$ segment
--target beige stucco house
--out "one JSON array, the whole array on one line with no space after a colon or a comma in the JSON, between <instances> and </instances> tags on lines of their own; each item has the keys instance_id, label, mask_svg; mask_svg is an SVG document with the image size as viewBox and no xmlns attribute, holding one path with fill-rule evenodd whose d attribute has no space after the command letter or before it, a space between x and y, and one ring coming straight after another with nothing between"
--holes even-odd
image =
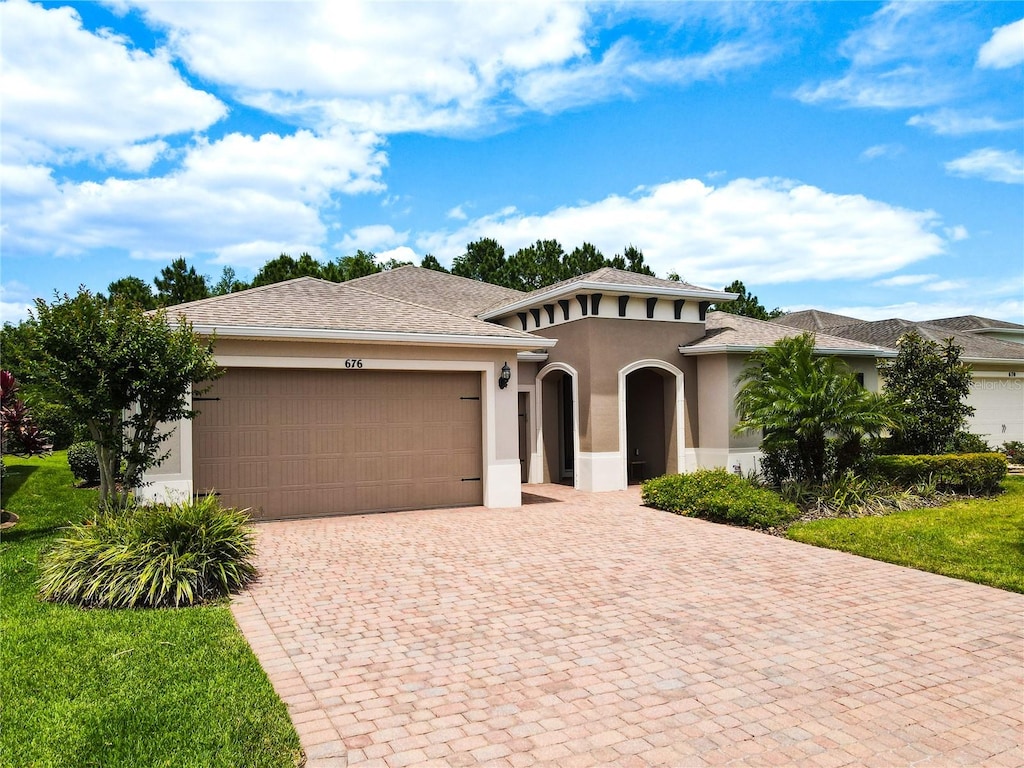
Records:
<instances>
[{"instance_id":1,"label":"beige stucco house","mask_svg":"<svg viewBox=\"0 0 1024 768\"><path fill-rule=\"evenodd\" d=\"M454 505L519 506L522 483L564 482L586 491L615 490L648 477L705 466L751 469L758 454L758 435L734 435L736 378L750 352L800 330L709 310L710 304L735 298L734 294L608 268L527 293L409 266L338 284L308 277L174 307L198 332L215 340L215 355L226 374L193 402L199 416L179 423L169 441L170 458L146 476L145 495L218 493L226 504L248 507L259 518L314 516ZM877 388L876 360L896 354L884 346L818 333L818 350L845 358L871 389Z\"/></svg>"}]
</instances>

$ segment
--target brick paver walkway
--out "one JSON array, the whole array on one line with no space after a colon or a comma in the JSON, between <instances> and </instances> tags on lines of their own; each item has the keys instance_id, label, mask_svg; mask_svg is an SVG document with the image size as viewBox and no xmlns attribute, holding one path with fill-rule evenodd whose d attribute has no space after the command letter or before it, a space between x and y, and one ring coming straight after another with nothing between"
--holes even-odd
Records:
<instances>
[{"instance_id":1,"label":"brick paver walkway","mask_svg":"<svg viewBox=\"0 0 1024 768\"><path fill-rule=\"evenodd\" d=\"M782 765L843 766L952 765L1021 766L1024 703L1024 596L640 507L636 491L582 495L561 487L531 486L552 501L506 510L440 510L260 524L261 581L233 603L234 614L292 715L312 768L332 766L489 765L622 766Z\"/></svg>"}]
</instances>

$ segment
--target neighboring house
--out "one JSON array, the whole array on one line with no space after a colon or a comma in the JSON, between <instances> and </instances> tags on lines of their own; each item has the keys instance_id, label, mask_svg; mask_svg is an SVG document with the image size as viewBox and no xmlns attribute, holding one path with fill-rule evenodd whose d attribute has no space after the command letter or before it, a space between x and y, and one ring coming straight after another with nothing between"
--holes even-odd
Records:
<instances>
[{"instance_id":1,"label":"neighboring house","mask_svg":"<svg viewBox=\"0 0 1024 768\"><path fill-rule=\"evenodd\" d=\"M965 332L1014 343L1024 344L1024 325L971 315L927 321L933 325L937 325L957 331Z\"/></svg>"},{"instance_id":2,"label":"neighboring house","mask_svg":"<svg viewBox=\"0 0 1024 768\"><path fill-rule=\"evenodd\" d=\"M785 315L773 321L778 324L858 340L862 342L895 349L900 337L913 330L926 339L940 343L951 338L962 350L962 360L970 364L973 371L973 380L967 403L975 408L975 414L968 418L968 430L982 436L995 448L1007 441L1024 440L1024 325L975 316L966 316L919 322L897 319L889 319L870 322L813 310L806 310Z\"/></svg>"},{"instance_id":3,"label":"neighboring house","mask_svg":"<svg viewBox=\"0 0 1024 768\"><path fill-rule=\"evenodd\" d=\"M711 304L735 299L734 294L607 268L528 293L410 266L339 284L305 277L173 307L201 334L215 339L215 356L227 373L194 402L197 418L180 422L169 441L170 459L145 477L148 496L217 492L227 504L251 508L260 519L463 505L514 507L521 503L521 483L564 482L589 491L620 489L643 478L705 466L752 469L758 451L759 435L733 435L736 378L749 353L797 330L708 309ZM878 345L819 333L817 348L847 360L871 389L877 388L876 359L896 354Z\"/></svg>"}]
</instances>

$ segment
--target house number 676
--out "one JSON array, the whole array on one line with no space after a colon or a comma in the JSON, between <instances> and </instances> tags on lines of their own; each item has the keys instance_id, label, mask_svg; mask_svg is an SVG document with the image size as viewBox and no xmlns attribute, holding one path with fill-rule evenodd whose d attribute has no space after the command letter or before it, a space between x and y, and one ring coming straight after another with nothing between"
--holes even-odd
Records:
<instances>
[{"instance_id":1,"label":"house number 676","mask_svg":"<svg viewBox=\"0 0 1024 768\"><path fill-rule=\"evenodd\" d=\"M345 369L362 369L364 366L363 359L345 359Z\"/></svg>"}]
</instances>

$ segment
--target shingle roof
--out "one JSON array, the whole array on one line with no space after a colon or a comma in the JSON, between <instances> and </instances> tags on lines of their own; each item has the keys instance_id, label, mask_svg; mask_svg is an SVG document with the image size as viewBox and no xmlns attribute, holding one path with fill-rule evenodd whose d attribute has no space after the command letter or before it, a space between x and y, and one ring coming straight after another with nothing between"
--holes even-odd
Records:
<instances>
[{"instance_id":1,"label":"shingle roof","mask_svg":"<svg viewBox=\"0 0 1024 768\"><path fill-rule=\"evenodd\" d=\"M1019 330L1024 330L1024 325L973 315L967 315L954 317L938 319L927 321L931 324L938 325L960 331L984 330L989 329L996 330L1000 329Z\"/></svg>"},{"instance_id":2,"label":"shingle roof","mask_svg":"<svg viewBox=\"0 0 1024 768\"><path fill-rule=\"evenodd\" d=\"M348 281L346 285L356 287L383 296L404 300L469 317L474 317L479 313L495 304L511 302L523 296L522 292L508 288L420 267L409 265Z\"/></svg>"},{"instance_id":3,"label":"shingle roof","mask_svg":"<svg viewBox=\"0 0 1024 768\"><path fill-rule=\"evenodd\" d=\"M719 351L723 348L733 347L741 350L745 349L767 347L781 339L795 336L805 331L777 323L758 320L721 311L708 313L706 320L706 333L702 338L680 347L681 352ZM878 345L840 337L820 332L815 332L815 348L823 350L838 350L866 354L874 353L880 356L894 356L894 350Z\"/></svg>"},{"instance_id":4,"label":"shingle roof","mask_svg":"<svg viewBox=\"0 0 1024 768\"><path fill-rule=\"evenodd\" d=\"M817 331L842 325L864 322L857 318L827 312L815 309L809 309L786 314L771 321L780 324L795 328L812 331Z\"/></svg>"},{"instance_id":5,"label":"shingle roof","mask_svg":"<svg viewBox=\"0 0 1024 768\"><path fill-rule=\"evenodd\" d=\"M313 331L349 331L524 339L536 344L537 337L498 325L364 290L350 283L335 283L309 277L305 277L170 307L169 314L182 317L194 325L221 329L240 328L268 328Z\"/></svg>"},{"instance_id":6,"label":"shingle roof","mask_svg":"<svg viewBox=\"0 0 1024 768\"><path fill-rule=\"evenodd\" d=\"M911 331L917 331L923 338L940 343L949 338L962 348L962 356L967 359L1024 359L1024 345L1006 342L972 333L956 331L947 327L926 322L916 322L895 318L870 322L863 322L826 329L828 333L865 342L895 348L898 338Z\"/></svg>"}]
</instances>

